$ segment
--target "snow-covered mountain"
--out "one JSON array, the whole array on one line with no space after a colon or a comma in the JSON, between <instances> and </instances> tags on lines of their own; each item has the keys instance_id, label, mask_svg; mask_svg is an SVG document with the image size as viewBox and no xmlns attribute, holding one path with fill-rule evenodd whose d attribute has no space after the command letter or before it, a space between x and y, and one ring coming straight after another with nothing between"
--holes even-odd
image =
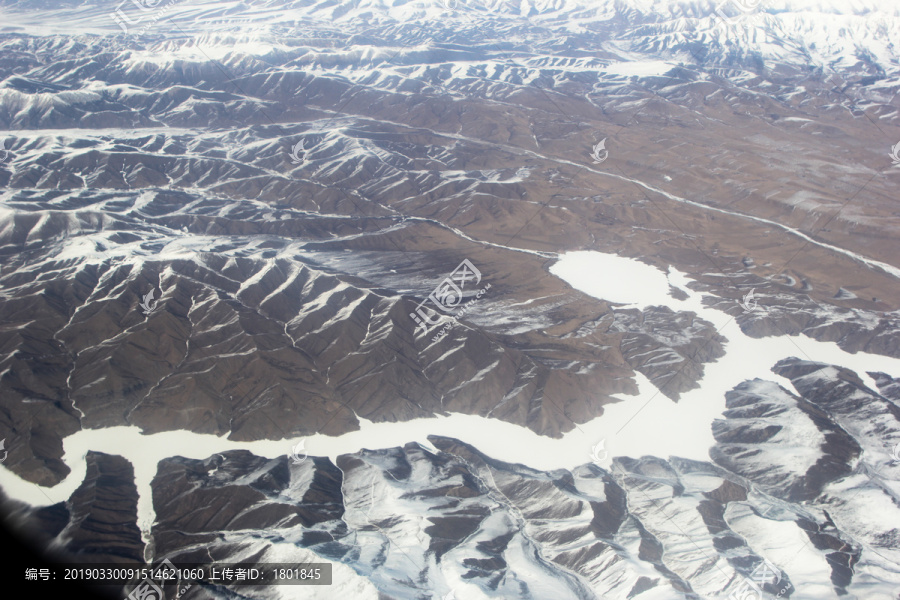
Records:
<instances>
[{"instance_id":1,"label":"snow-covered mountain","mask_svg":"<svg viewBox=\"0 0 900 600\"><path fill-rule=\"evenodd\" d=\"M322 561L334 564L334 587L233 588L195 583L182 598L847 598L897 600L900 587L900 213L896 199L900 141L900 6L886 0L695 1L659 0L464 0L20 2L0 1L0 185L0 485L4 514L41 547L64 552L68 560L207 562Z\"/></svg>"}]
</instances>

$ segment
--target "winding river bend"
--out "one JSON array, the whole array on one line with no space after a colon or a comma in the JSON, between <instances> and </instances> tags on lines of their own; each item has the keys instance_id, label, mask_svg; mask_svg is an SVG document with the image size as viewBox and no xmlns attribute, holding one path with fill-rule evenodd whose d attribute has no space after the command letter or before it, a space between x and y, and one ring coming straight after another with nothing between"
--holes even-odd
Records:
<instances>
[{"instance_id":1,"label":"winding river bend","mask_svg":"<svg viewBox=\"0 0 900 600\"><path fill-rule=\"evenodd\" d=\"M710 425L725 409L725 393L746 379L760 378L774 381L795 393L791 382L770 371L780 359L795 357L830 363L854 370L869 387L877 389L866 371L880 371L900 376L900 360L878 355L845 352L834 343L823 343L804 336L755 339L744 335L731 315L702 305L702 295L687 288L688 278L672 268L668 274L635 260L596 252L576 252L563 255L550 272L589 295L637 308L662 305L677 311L692 311L710 322L728 339L725 356L706 366L699 388L684 393L677 404L662 395L647 378L636 372L639 396L621 396L622 402L606 406L604 414L557 439L541 436L524 427L484 417L456 414L400 423L375 423L359 419L362 429L335 437L316 435L303 439L308 455L330 457L333 463L339 455L370 449L395 447L414 441L436 452L426 437L432 434L456 438L499 460L545 470L575 467L591 461L591 447L604 440L606 456L601 465L608 466L614 457L673 456L703 461L709 460L708 450L714 443ZM218 436L179 431L143 435L137 427L116 427L93 430L82 430L64 439L64 461L72 471L64 481L48 489L21 479L6 468L0 468L0 485L8 496L36 507L66 501L82 482L86 472L86 453L94 451L123 456L133 464L138 494L138 523L146 538L155 518L150 487L159 461L175 455L200 460L225 451L240 449L270 458L288 454L300 440L237 442ZM670 295L670 285L684 291L689 297L680 301Z\"/></svg>"}]
</instances>

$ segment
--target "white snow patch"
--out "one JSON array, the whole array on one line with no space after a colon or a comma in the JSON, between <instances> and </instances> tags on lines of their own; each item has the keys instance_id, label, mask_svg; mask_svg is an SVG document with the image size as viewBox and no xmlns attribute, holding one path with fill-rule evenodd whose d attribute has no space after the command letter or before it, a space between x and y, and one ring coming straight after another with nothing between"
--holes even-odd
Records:
<instances>
[{"instance_id":1,"label":"white snow patch","mask_svg":"<svg viewBox=\"0 0 900 600\"><path fill-rule=\"evenodd\" d=\"M633 76L659 76L663 75L672 69L676 65L663 61L645 60L647 61L640 61L616 62L610 64L602 70L606 73L614 75Z\"/></svg>"}]
</instances>

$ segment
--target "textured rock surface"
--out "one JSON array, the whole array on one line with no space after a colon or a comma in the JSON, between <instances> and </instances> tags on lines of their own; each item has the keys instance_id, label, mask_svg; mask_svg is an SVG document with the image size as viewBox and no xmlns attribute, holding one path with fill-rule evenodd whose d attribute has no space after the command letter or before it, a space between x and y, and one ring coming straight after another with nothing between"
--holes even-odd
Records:
<instances>
[{"instance_id":1,"label":"textured rock surface","mask_svg":"<svg viewBox=\"0 0 900 600\"><path fill-rule=\"evenodd\" d=\"M168 556L181 560L328 560L341 570L334 598L458 598L728 598L767 560L785 575L763 589L769 597L895 599L900 585L900 449L900 374L881 364L868 375L824 362L811 338L873 357L900 357L900 282L895 147L900 137L900 12L887 0L793 0L736 14L724 27L710 2L619 0L414 0L175 2L162 17L145 3L4 1L0 61L0 335L0 436L3 467L31 483L65 489L44 509L2 503L39 544L106 561ZM258 457L245 450L163 459L140 500L126 459L92 451L83 482L64 481L81 453L62 443L77 433L130 424L150 433L188 431L244 442L346 434L365 421L389 424L456 413L488 417L566 444L587 423L625 409L657 423L655 442L697 431L654 410L719 407L725 393L726 410L713 418L710 461L620 454L606 471L594 464L547 472L496 460L462 441L435 436L427 449L399 436L390 448L291 460ZM636 259L668 276L667 291L645 303L618 302L618 290L645 291L631 273L585 272L604 292L591 298L549 272L560 256L579 249ZM737 337L732 320L752 338L791 337L797 355L734 386L702 380ZM481 282L462 291L467 301L486 291L440 340L418 330L410 313L466 258L480 270ZM665 307L669 299L701 298L723 321ZM136 507L151 496L155 514L146 549L137 527ZM185 598L233 598L235 591L196 585ZM141 23L123 33L109 14L119 8ZM635 401L641 374L663 397ZM276 600L273 589L246 595Z\"/></svg>"}]
</instances>

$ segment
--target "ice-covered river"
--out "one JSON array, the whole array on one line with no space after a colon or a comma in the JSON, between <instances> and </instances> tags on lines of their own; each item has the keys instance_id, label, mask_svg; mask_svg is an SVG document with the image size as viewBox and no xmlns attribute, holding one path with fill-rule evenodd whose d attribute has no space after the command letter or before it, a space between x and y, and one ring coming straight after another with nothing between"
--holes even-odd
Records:
<instances>
[{"instance_id":1,"label":"ice-covered river","mask_svg":"<svg viewBox=\"0 0 900 600\"><path fill-rule=\"evenodd\" d=\"M587 295L637 307L665 305L676 311L692 311L711 323L728 339L725 356L707 366L700 387L683 395L677 404L665 397L644 377L638 373L639 396L621 396L623 402L607 406L605 414L558 439L547 438L522 427L492 419L460 414L400 423L374 423L362 420L361 430L336 437L317 435L305 438L305 448L312 456L328 456L334 461L338 455L369 449L394 447L414 440L431 449L426 437L433 434L453 437L472 445L493 458L541 469L571 468L591 461L591 447L604 439L607 465L613 457L648 455L706 460L713 442L711 424L725 408L725 392L747 379L760 378L776 381L793 392L790 382L772 373L771 368L782 358L797 357L843 366L853 370L873 389L874 383L865 371L881 371L900 376L900 360L865 353L849 354L833 343L822 343L804 336L754 339L743 334L731 315L702 306L701 295L687 288L685 276L673 269L668 274L635 260L596 252L576 252L563 255L550 271ZM79 431L64 440L64 460L72 471L64 481L49 489L22 480L5 468L0 468L0 485L8 496L38 507L66 500L83 480L86 471L85 454L90 450L124 456L134 465L139 495L139 525L145 532L154 520L149 486L159 460L173 456L202 459L227 450L242 449L270 458L289 453L298 440L235 442L222 437L179 431L143 436L135 426ZM670 284L688 294L687 300L677 300L670 295ZM16 443L10 438L7 447Z\"/></svg>"}]
</instances>

